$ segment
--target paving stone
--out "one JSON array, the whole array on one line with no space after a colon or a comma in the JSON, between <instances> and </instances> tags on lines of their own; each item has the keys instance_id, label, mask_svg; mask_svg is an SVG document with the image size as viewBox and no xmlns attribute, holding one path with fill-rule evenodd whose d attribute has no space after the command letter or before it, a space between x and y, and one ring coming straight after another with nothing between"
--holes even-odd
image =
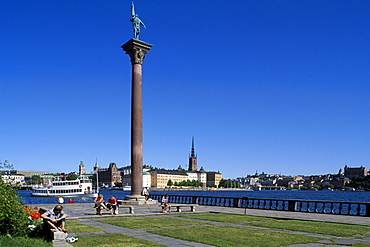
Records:
<instances>
[{"instance_id":1,"label":"paving stone","mask_svg":"<svg viewBox=\"0 0 370 247\"><path fill-rule=\"evenodd\" d=\"M311 244L303 244L291 245L288 247L319 247L324 246L326 245L314 243L309 243Z\"/></svg>"},{"instance_id":2,"label":"paving stone","mask_svg":"<svg viewBox=\"0 0 370 247\"><path fill-rule=\"evenodd\" d=\"M178 240L174 239L174 240L161 241L160 244L162 244L166 245L171 246L178 244L185 244L185 242L182 242Z\"/></svg>"},{"instance_id":3,"label":"paving stone","mask_svg":"<svg viewBox=\"0 0 370 247\"><path fill-rule=\"evenodd\" d=\"M318 241L319 243L326 244L332 244L332 241L330 240L324 239L326 240L322 240Z\"/></svg>"},{"instance_id":4,"label":"paving stone","mask_svg":"<svg viewBox=\"0 0 370 247\"><path fill-rule=\"evenodd\" d=\"M139 234L130 232L124 232L126 233L121 233L128 236L136 237L140 237L143 235Z\"/></svg>"},{"instance_id":5,"label":"paving stone","mask_svg":"<svg viewBox=\"0 0 370 247\"><path fill-rule=\"evenodd\" d=\"M325 245L325 247L343 247L343 245Z\"/></svg>"},{"instance_id":6,"label":"paving stone","mask_svg":"<svg viewBox=\"0 0 370 247\"><path fill-rule=\"evenodd\" d=\"M360 242L359 240L353 240L337 239L333 239L334 242L340 244L356 244Z\"/></svg>"},{"instance_id":7,"label":"paving stone","mask_svg":"<svg viewBox=\"0 0 370 247\"><path fill-rule=\"evenodd\" d=\"M213 246L200 243L189 242L187 243L189 246L200 247L213 247Z\"/></svg>"},{"instance_id":8,"label":"paving stone","mask_svg":"<svg viewBox=\"0 0 370 247\"><path fill-rule=\"evenodd\" d=\"M159 237L153 237L155 238L151 238L150 241L158 243L160 243L164 241L168 241L169 240L164 240Z\"/></svg>"},{"instance_id":9,"label":"paving stone","mask_svg":"<svg viewBox=\"0 0 370 247\"><path fill-rule=\"evenodd\" d=\"M175 244L175 245L170 246L172 247L189 247L189 245Z\"/></svg>"},{"instance_id":10,"label":"paving stone","mask_svg":"<svg viewBox=\"0 0 370 247\"><path fill-rule=\"evenodd\" d=\"M107 229L106 232L109 233L122 233L125 232L119 229Z\"/></svg>"},{"instance_id":11,"label":"paving stone","mask_svg":"<svg viewBox=\"0 0 370 247\"><path fill-rule=\"evenodd\" d=\"M54 242L53 240L53 246L56 247L73 247L73 246L67 243L66 242L66 241L55 240Z\"/></svg>"},{"instance_id":12,"label":"paving stone","mask_svg":"<svg viewBox=\"0 0 370 247\"><path fill-rule=\"evenodd\" d=\"M312 234L308 233L310 234L306 234L306 236L320 238L328 239L332 239L334 237L329 235L316 234Z\"/></svg>"}]
</instances>

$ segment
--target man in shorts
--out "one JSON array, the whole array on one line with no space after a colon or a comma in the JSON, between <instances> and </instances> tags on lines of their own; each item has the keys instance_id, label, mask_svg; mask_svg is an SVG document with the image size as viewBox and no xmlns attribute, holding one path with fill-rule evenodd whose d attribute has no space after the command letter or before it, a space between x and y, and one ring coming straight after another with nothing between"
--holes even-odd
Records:
<instances>
[{"instance_id":1,"label":"man in shorts","mask_svg":"<svg viewBox=\"0 0 370 247\"><path fill-rule=\"evenodd\" d=\"M54 207L54 208L47 211L40 216L42 217L44 222L44 226L49 229L56 232L60 231L67 232L67 228L66 230L65 225L67 215L64 213L62 205L58 205Z\"/></svg>"}]
</instances>

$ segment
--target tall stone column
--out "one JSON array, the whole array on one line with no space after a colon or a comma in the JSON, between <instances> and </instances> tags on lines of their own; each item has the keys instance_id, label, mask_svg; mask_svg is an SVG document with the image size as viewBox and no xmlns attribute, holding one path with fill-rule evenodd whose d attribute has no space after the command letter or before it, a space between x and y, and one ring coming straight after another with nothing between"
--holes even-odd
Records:
<instances>
[{"instance_id":1,"label":"tall stone column","mask_svg":"<svg viewBox=\"0 0 370 247\"><path fill-rule=\"evenodd\" d=\"M143 164L142 141L142 64L146 54L152 46L142 41L136 39L132 39L120 47L130 56L132 67L132 91L131 114L131 196L126 196L125 200L132 201L145 201L145 197L141 195L143 184L142 170Z\"/></svg>"}]
</instances>

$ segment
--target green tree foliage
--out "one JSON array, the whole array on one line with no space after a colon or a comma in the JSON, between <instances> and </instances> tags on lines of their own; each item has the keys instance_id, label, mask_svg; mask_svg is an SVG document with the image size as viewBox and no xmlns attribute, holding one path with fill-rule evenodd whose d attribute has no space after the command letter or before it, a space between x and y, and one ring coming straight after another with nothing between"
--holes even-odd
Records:
<instances>
[{"instance_id":1,"label":"green tree foliage","mask_svg":"<svg viewBox=\"0 0 370 247\"><path fill-rule=\"evenodd\" d=\"M357 190L370 190L370 176L355 176L349 184L348 186L356 189Z\"/></svg>"},{"instance_id":2,"label":"green tree foliage","mask_svg":"<svg viewBox=\"0 0 370 247\"><path fill-rule=\"evenodd\" d=\"M122 182L114 182L114 185L117 187L122 187Z\"/></svg>"},{"instance_id":3,"label":"green tree foliage","mask_svg":"<svg viewBox=\"0 0 370 247\"><path fill-rule=\"evenodd\" d=\"M219 184L219 187L226 188L240 188L240 185L239 181L236 181L228 179L229 180L222 179Z\"/></svg>"},{"instance_id":4,"label":"green tree foliage","mask_svg":"<svg viewBox=\"0 0 370 247\"><path fill-rule=\"evenodd\" d=\"M173 184L172 180L170 179L169 178L167 185L168 186L172 186Z\"/></svg>"},{"instance_id":5,"label":"green tree foliage","mask_svg":"<svg viewBox=\"0 0 370 247\"><path fill-rule=\"evenodd\" d=\"M182 180L184 181L179 182L177 186L195 187L202 187L203 185L203 183L199 182L200 181L192 180L193 181L187 180L188 181Z\"/></svg>"},{"instance_id":6,"label":"green tree foliage","mask_svg":"<svg viewBox=\"0 0 370 247\"><path fill-rule=\"evenodd\" d=\"M33 175L31 178L31 184L41 184L41 176L39 175Z\"/></svg>"},{"instance_id":7,"label":"green tree foliage","mask_svg":"<svg viewBox=\"0 0 370 247\"><path fill-rule=\"evenodd\" d=\"M22 236L26 235L27 231L27 224L29 221L28 217L28 213L23 209L23 206L18 196L16 189L12 187L9 183L5 183L0 176L0 235L6 235L8 234L12 236ZM1 169L5 168L10 169L13 167L7 162L1 163L0 161L0 167Z\"/></svg>"},{"instance_id":8,"label":"green tree foliage","mask_svg":"<svg viewBox=\"0 0 370 247\"><path fill-rule=\"evenodd\" d=\"M334 189L334 185L330 184L324 184L323 186L322 184L322 188L327 189Z\"/></svg>"},{"instance_id":9,"label":"green tree foliage","mask_svg":"<svg viewBox=\"0 0 370 247\"><path fill-rule=\"evenodd\" d=\"M74 174L71 174L66 176L66 180L74 180L78 179L78 176Z\"/></svg>"}]
</instances>

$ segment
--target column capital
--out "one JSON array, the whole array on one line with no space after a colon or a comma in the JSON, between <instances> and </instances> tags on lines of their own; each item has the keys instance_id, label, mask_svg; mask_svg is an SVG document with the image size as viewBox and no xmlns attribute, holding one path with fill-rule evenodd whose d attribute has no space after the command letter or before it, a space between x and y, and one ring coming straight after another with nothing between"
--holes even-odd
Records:
<instances>
[{"instance_id":1,"label":"column capital","mask_svg":"<svg viewBox=\"0 0 370 247\"><path fill-rule=\"evenodd\" d=\"M126 53L127 54L130 56L132 65L135 64L142 64L145 57L145 54L148 53L148 52L152 46L152 45L136 39L131 39L123 45L121 47Z\"/></svg>"}]
</instances>

